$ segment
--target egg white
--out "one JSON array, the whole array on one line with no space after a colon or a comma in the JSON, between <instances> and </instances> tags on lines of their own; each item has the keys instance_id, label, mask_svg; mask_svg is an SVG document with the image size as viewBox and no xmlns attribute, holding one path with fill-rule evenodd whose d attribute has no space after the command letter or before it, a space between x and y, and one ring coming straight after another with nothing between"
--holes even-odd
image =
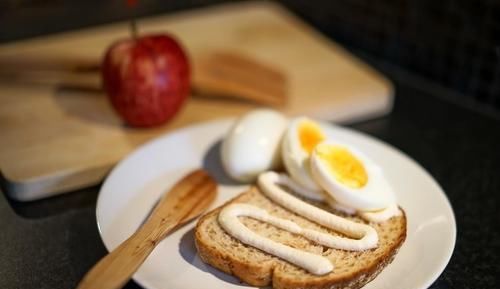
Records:
<instances>
[{"instance_id":1,"label":"egg white","mask_svg":"<svg viewBox=\"0 0 500 289\"><path fill-rule=\"evenodd\" d=\"M304 196L316 200L323 200L324 196L322 190L314 180L311 174L310 165L310 155L302 149L299 138L298 131L298 124L308 119L304 117L300 117L292 120L289 125L283 139L282 150L282 156L283 162L287 171L296 183L304 188Z\"/></svg>"},{"instance_id":2,"label":"egg white","mask_svg":"<svg viewBox=\"0 0 500 289\"><path fill-rule=\"evenodd\" d=\"M243 182L251 182L255 180L260 173L269 170L277 169L282 166L281 151L281 143L282 137L288 124L288 119L282 114L276 111L268 109L260 109L249 112L236 121L223 140L221 148L221 158L223 167L226 173L233 179Z\"/></svg>"}]
</instances>

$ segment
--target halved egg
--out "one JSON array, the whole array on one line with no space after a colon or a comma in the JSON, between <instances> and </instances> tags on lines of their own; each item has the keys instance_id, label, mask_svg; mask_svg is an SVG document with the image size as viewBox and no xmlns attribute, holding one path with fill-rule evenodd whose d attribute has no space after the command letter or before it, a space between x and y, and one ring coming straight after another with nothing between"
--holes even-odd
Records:
<instances>
[{"instance_id":1,"label":"halved egg","mask_svg":"<svg viewBox=\"0 0 500 289\"><path fill-rule=\"evenodd\" d=\"M393 190L385 178L381 169L370 159L353 147L331 141L327 141L319 144L313 149L311 156L311 171L314 178L323 189L340 204L361 211L377 211L388 207L395 202L395 196Z\"/></svg>"},{"instance_id":2,"label":"halved egg","mask_svg":"<svg viewBox=\"0 0 500 289\"><path fill-rule=\"evenodd\" d=\"M323 194L321 189L316 183L312 177L310 169L310 156L316 145L326 139L326 137L320 125L309 118L301 117L292 120L289 125L287 130L284 136L282 148L282 158L286 169L291 176L292 180L310 192L306 197L319 200L323 199Z\"/></svg>"}]
</instances>

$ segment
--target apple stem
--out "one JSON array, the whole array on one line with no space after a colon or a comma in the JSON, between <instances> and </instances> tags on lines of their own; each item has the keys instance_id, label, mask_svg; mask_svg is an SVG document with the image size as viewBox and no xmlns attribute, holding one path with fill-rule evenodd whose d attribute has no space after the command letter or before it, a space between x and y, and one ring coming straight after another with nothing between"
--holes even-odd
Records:
<instances>
[{"instance_id":1,"label":"apple stem","mask_svg":"<svg viewBox=\"0 0 500 289\"><path fill-rule=\"evenodd\" d=\"M131 19L130 24L130 30L132 38L135 39L137 38L137 33L138 35L137 28L136 19L132 18L134 19Z\"/></svg>"}]
</instances>

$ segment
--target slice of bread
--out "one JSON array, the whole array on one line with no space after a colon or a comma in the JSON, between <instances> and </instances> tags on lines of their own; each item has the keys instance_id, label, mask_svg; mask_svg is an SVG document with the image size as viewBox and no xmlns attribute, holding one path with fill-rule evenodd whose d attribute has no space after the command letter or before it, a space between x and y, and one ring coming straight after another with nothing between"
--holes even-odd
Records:
<instances>
[{"instance_id":1,"label":"slice of bread","mask_svg":"<svg viewBox=\"0 0 500 289\"><path fill-rule=\"evenodd\" d=\"M276 289L287 288L360 288L378 275L384 267L390 263L406 238L406 218L404 213L385 222L377 224L369 224L377 230L379 237L379 244L377 248L359 252L334 249L320 245L303 237L275 227L266 223L246 217L241 217L243 222L247 227L261 235L292 247L324 256L331 260L335 267L331 273L320 276L314 275L279 258L242 243L225 232L218 222L218 214L222 207L220 207L204 215L198 222L195 231L195 241L199 256L205 262L254 286L271 286ZM288 210L273 202L260 192L258 188L253 187L222 206L234 203L242 203L251 204L267 210L270 214L293 221L305 228L311 228L336 235L339 234L306 219ZM333 211L323 203L310 203L352 220L365 223L362 219L354 216L350 217L338 212Z\"/></svg>"}]
</instances>

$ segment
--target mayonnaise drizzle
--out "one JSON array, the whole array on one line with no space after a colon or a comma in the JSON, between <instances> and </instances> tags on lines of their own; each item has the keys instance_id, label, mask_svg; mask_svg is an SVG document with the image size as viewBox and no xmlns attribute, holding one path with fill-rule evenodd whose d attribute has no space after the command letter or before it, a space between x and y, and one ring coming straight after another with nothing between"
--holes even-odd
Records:
<instances>
[{"instance_id":1,"label":"mayonnaise drizzle","mask_svg":"<svg viewBox=\"0 0 500 289\"><path fill-rule=\"evenodd\" d=\"M294 222L270 215L264 210L248 204L232 204L223 208L218 217L219 223L228 233L242 242L279 257L308 271L313 274L322 275L331 272L334 265L325 257L300 250L278 243L270 239L260 236L246 227L238 218L238 216L246 216L257 219L293 233L301 235L317 243L328 247L347 250L358 251L375 248L378 242L378 236L375 229L367 225L354 222L332 214L309 204L285 192L279 185L286 185L289 179L286 175L282 175L272 172L260 174L258 184L264 194L275 202L288 209L314 222L341 233L351 238L340 237L301 227Z\"/></svg>"},{"instance_id":2,"label":"mayonnaise drizzle","mask_svg":"<svg viewBox=\"0 0 500 289\"><path fill-rule=\"evenodd\" d=\"M396 203L393 203L388 207L382 210L373 212L365 212L359 211L358 214L359 214L361 218L365 219L367 221L377 223L383 222L395 216L397 216L401 215L401 211Z\"/></svg>"},{"instance_id":3,"label":"mayonnaise drizzle","mask_svg":"<svg viewBox=\"0 0 500 289\"><path fill-rule=\"evenodd\" d=\"M291 221L279 218L269 215L267 211L251 205L245 204L232 204L225 207L220 213L218 219L222 227L231 235L245 244L255 247L273 255L277 256L310 272L317 275L322 275L333 271L333 264L325 257L293 248L259 235L246 227L238 218L240 216L247 216L265 222L269 223L277 227L306 237L304 233L305 229L302 228L295 223Z\"/></svg>"},{"instance_id":4,"label":"mayonnaise drizzle","mask_svg":"<svg viewBox=\"0 0 500 289\"><path fill-rule=\"evenodd\" d=\"M355 239L351 239L340 237L332 236L336 241L326 246L339 249L360 251L377 247L378 237L376 230L368 225L357 223L335 215L318 208L299 199L286 192L281 188L278 185L283 183L283 179L289 178L285 175L281 175L274 172L267 172L260 175L258 179L258 184L263 193L275 202L295 213L300 215L314 222Z\"/></svg>"}]
</instances>

